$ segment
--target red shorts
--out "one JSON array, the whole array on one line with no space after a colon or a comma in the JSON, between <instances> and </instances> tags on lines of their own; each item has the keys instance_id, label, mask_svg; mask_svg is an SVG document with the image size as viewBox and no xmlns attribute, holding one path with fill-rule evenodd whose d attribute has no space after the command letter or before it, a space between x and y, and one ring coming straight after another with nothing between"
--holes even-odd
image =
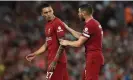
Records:
<instances>
[{"instance_id":1,"label":"red shorts","mask_svg":"<svg viewBox=\"0 0 133 80\"><path fill-rule=\"evenodd\" d=\"M52 75L50 80L69 80L68 71L67 70L66 63L61 63L60 61L57 65L55 70L54 71L53 75ZM49 75L49 72L47 72L47 75Z\"/></svg>"},{"instance_id":2,"label":"red shorts","mask_svg":"<svg viewBox=\"0 0 133 80\"><path fill-rule=\"evenodd\" d=\"M104 64L104 58L101 52L89 52L86 58L86 66L84 71L83 78L82 80L99 80L99 74L101 69Z\"/></svg>"}]
</instances>

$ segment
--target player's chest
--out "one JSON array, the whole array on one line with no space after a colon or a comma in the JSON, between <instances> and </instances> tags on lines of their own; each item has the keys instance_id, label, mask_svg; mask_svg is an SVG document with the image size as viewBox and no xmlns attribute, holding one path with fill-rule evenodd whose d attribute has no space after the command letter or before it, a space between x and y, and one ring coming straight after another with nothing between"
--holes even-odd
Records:
<instances>
[{"instance_id":1,"label":"player's chest","mask_svg":"<svg viewBox=\"0 0 133 80\"><path fill-rule=\"evenodd\" d=\"M54 25L46 25L45 28L45 35L47 36L51 36L55 34L54 26L55 27Z\"/></svg>"}]
</instances>

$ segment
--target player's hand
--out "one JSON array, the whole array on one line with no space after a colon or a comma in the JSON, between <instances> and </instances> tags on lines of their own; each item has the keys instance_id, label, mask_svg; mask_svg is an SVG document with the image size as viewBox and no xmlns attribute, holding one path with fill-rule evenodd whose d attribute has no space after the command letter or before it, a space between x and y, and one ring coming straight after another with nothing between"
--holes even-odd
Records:
<instances>
[{"instance_id":1,"label":"player's hand","mask_svg":"<svg viewBox=\"0 0 133 80\"><path fill-rule=\"evenodd\" d=\"M60 39L60 44L64 46L67 46L69 43L69 41L67 40Z\"/></svg>"},{"instance_id":2,"label":"player's hand","mask_svg":"<svg viewBox=\"0 0 133 80\"><path fill-rule=\"evenodd\" d=\"M27 55L26 58L27 60L31 62L36 56L33 52L32 54Z\"/></svg>"},{"instance_id":3,"label":"player's hand","mask_svg":"<svg viewBox=\"0 0 133 80\"><path fill-rule=\"evenodd\" d=\"M48 70L49 71L53 72L55 70L57 62L54 61L49 65Z\"/></svg>"}]
</instances>

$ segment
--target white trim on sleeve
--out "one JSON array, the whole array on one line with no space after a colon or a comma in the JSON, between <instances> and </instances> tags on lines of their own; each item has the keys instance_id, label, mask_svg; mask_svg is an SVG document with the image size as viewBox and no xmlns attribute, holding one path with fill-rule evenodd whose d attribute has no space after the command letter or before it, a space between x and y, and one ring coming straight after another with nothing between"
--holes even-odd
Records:
<instances>
[{"instance_id":1,"label":"white trim on sleeve","mask_svg":"<svg viewBox=\"0 0 133 80\"><path fill-rule=\"evenodd\" d=\"M90 35L83 33L82 33L84 36L89 38L90 36Z\"/></svg>"}]
</instances>

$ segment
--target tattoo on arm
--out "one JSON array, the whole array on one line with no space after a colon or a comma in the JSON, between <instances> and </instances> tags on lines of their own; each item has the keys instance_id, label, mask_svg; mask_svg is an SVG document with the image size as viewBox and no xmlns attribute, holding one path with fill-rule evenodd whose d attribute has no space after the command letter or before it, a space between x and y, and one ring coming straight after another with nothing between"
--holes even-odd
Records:
<instances>
[{"instance_id":1,"label":"tattoo on arm","mask_svg":"<svg viewBox=\"0 0 133 80\"><path fill-rule=\"evenodd\" d=\"M64 46L62 45L60 45L58 49L57 53L54 60L55 61L57 62L59 58L62 54L64 49Z\"/></svg>"}]
</instances>

